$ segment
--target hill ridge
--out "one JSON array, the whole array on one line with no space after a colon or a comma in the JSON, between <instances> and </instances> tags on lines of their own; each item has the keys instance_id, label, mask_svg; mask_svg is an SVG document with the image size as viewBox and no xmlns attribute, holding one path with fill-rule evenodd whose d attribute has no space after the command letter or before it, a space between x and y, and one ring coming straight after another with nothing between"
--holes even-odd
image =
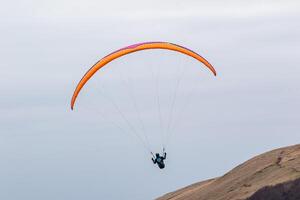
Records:
<instances>
[{"instance_id":1,"label":"hill ridge","mask_svg":"<svg viewBox=\"0 0 300 200\"><path fill-rule=\"evenodd\" d=\"M158 200L240 200L247 199L258 192L269 186L274 186L290 182L290 185L294 180L296 184L298 179L300 179L300 144L276 149L259 155L252 158L237 166L222 176L204 181L199 182L167 194L157 199Z\"/></svg>"}]
</instances>

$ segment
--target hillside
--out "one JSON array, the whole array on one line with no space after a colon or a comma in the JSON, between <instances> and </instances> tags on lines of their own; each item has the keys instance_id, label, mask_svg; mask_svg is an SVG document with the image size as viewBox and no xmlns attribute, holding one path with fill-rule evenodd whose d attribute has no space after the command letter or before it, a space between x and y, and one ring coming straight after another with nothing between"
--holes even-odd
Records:
<instances>
[{"instance_id":1,"label":"hillside","mask_svg":"<svg viewBox=\"0 0 300 200\"><path fill-rule=\"evenodd\" d=\"M284 199L294 200L299 199L300 195L300 145L296 145L274 150L255 157L236 167L221 177L216 178L194 184L174 192L169 193L157 199L158 200L241 200L246 199L251 200Z\"/></svg>"}]
</instances>

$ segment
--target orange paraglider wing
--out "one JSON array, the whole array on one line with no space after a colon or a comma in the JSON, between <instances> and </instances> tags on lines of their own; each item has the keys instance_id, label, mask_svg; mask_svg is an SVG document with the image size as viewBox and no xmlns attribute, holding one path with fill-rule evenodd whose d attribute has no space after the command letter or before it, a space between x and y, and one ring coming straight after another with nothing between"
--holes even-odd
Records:
<instances>
[{"instance_id":1,"label":"orange paraglider wing","mask_svg":"<svg viewBox=\"0 0 300 200\"><path fill-rule=\"evenodd\" d=\"M100 60L87 71L78 84L73 94L71 102L71 109L73 110L76 99L78 95L83 87L92 76L101 68L113 60L125 55L138 51L152 49L164 49L168 50L175 51L185 54L194 58L202 63L216 76L216 72L212 65L204 58L195 52L189 49L182 46L166 42L147 42L143 43L140 43L128 46L124 48L118 50L106 56Z\"/></svg>"}]
</instances>

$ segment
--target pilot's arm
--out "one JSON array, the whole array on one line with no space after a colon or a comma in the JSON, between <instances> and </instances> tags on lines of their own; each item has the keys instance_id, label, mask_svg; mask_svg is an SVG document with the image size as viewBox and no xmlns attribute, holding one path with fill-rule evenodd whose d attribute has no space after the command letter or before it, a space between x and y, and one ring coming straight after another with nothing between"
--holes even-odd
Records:
<instances>
[{"instance_id":1,"label":"pilot's arm","mask_svg":"<svg viewBox=\"0 0 300 200\"><path fill-rule=\"evenodd\" d=\"M154 164L156 164L156 159L151 158Z\"/></svg>"}]
</instances>

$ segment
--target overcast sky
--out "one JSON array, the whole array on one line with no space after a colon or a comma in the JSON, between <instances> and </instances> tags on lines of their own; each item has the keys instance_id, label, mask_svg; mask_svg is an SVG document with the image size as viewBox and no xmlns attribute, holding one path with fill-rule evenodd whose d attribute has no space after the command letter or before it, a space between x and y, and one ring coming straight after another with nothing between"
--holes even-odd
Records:
<instances>
[{"instance_id":1,"label":"overcast sky","mask_svg":"<svg viewBox=\"0 0 300 200\"><path fill-rule=\"evenodd\" d=\"M0 68L0 199L15 200L118 199L138 200L151 199L195 182L222 175L237 165L253 156L278 147L299 143L300 71L300 25L300 1L258 0L245 2L236 0L224 1L86 1L55 0L51 1L14 1L2 2L0 10L0 51L1 55ZM207 58L216 68L218 76L214 77L200 64L185 56L163 51L143 52L130 55L112 63L93 78L80 95L74 113L70 109L70 99L77 83L85 72L100 58L119 48L142 41L168 41L188 47ZM179 86L171 124L173 136L167 149L166 169L160 170L151 163L150 156L136 136L130 135L130 129L109 99L114 101L142 136L142 127L130 91L136 101L153 151L160 151L160 136L167 127L175 84L183 68L185 72ZM159 79L159 91L163 122L163 130L160 125L156 99L156 83Z\"/></svg>"}]
</instances>

